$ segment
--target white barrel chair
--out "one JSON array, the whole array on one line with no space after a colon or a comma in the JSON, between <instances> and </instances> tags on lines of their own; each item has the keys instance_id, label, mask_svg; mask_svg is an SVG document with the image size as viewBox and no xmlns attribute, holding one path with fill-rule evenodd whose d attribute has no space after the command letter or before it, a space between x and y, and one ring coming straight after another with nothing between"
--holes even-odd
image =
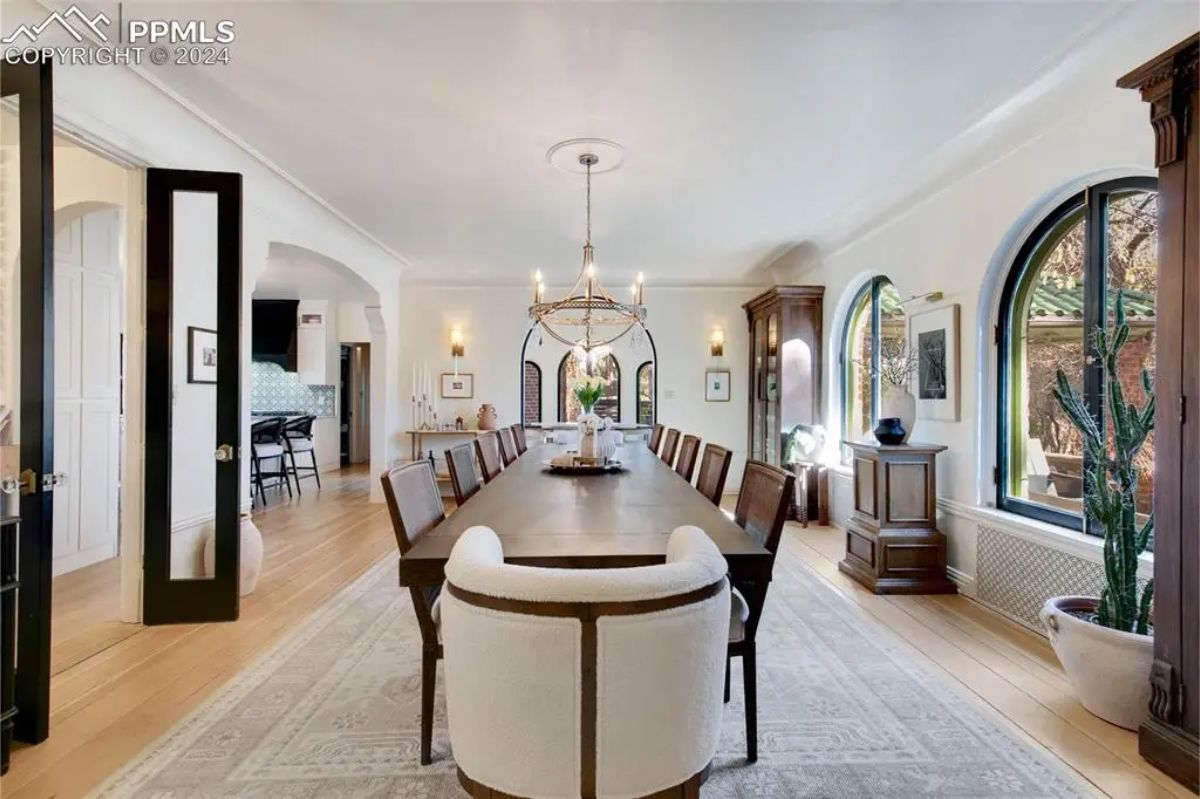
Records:
<instances>
[{"instance_id":1,"label":"white barrel chair","mask_svg":"<svg viewBox=\"0 0 1200 799\"><path fill-rule=\"evenodd\" d=\"M583 570L505 565L500 540L488 527L472 527L457 540L445 570L447 580L441 603L447 706L451 742L462 786L474 796L502 795L538 799L569 797L642 797L650 795L695 796L719 743L730 604L726 562L706 533L688 525L670 535L665 564L631 568Z\"/></svg>"}]
</instances>

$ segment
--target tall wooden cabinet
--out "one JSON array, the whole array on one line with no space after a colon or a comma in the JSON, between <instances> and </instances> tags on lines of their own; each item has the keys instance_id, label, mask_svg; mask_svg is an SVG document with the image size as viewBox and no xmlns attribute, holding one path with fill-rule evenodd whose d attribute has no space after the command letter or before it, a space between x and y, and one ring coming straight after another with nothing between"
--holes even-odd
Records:
<instances>
[{"instance_id":1,"label":"tall wooden cabinet","mask_svg":"<svg viewBox=\"0 0 1200 799\"><path fill-rule=\"evenodd\" d=\"M1200 105L1198 99L1200 37L1198 33L1118 80L1119 87L1139 90L1150 107L1150 119L1156 138L1155 161L1159 171L1159 268L1156 307L1155 531L1154 662L1152 666L1150 716L1139 731L1139 751L1147 760L1196 791L1200 776L1198 753L1198 709L1200 705L1200 523L1200 351Z\"/></svg>"},{"instance_id":2,"label":"tall wooden cabinet","mask_svg":"<svg viewBox=\"0 0 1200 799\"><path fill-rule=\"evenodd\" d=\"M781 466L783 433L799 423L821 424L822 311L824 286L776 286L744 304L748 319L750 338L749 436L748 457Z\"/></svg>"}]
</instances>

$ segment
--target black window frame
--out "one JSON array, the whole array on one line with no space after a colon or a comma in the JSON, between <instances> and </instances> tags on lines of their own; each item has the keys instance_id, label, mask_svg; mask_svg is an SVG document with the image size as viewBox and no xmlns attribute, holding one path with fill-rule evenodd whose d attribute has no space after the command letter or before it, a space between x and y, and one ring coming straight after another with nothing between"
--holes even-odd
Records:
<instances>
[{"instance_id":1,"label":"black window frame","mask_svg":"<svg viewBox=\"0 0 1200 799\"><path fill-rule=\"evenodd\" d=\"M651 368L651 397L648 403L650 407L650 418L648 424L653 425L656 420L656 404L654 394L655 376L653 371L656 363L652 360L646 360L639 365L635 371L634 389L635 395L635 424L641 424L643 402L640 391L642 371L647 368Z\"/></svg>"},{"instance_id":2,"label":"black window frame","mask_svg":"<svg viewBox=\"0 0 1200 799\"><path fill-rule=\"evenodd\" d=\"M1083 513L1077 514L1011 495L1008 490L1012 475L1010 434L1012 401L1012 330L1014 303L1025 283L1035 256L1061 223L1082 211L1084 228L1083 311L1082 335L1085 360L1083 371L1083 391L1085 403L1100 427L1104 431L1104 366L1092 356L1092 334L1098 325L1105 323L1107 314L1107 212L1109 196L1130 191L1158 191L1158 179L1138 176L1118 178L1087 186L1058 205L1037 225L1022 244L1010 266L1000 295L995 332L995 349L997 361L996 410L996 467L994 473L996 507L1005 511L1094 536L1103 536L1103 530ZM1085 450L1082 469L1085 475L1092 466Z\"/></svg>"},{"instance_id":3,"label":"black window frame","mask_svg":"<svg viewBox=\"0 0 1200 799\"><path fill-rule=\"evenodd\" d=\"M564 377L565 366L568 358L572 358L576 356L573 350L568 350L560 361L556 372L557 376L557 417L559 423L566 423L566 400L568 388L565 384ZM616 395L617 401L615 418L611 421L620 424L622 417L622 385L623 381L620 363L615 354L611 352L603 357L612 361L616 375L617 389ZM593 373L591 366L587 370L589 374Z\"/></svg>"},{"instance_id":4,"label":"black window frame","mask_svg":"<svg viewBox=\"0 0 1200 799\"><path fill-rule=\"evenodd\" d=\"M876 275L863 284L855 294L842 325L839 361L841 392L841 406L840 415L842 427L846 428L849 417L851 395L850 376L848 368L851 328L856 318L855 309L866 299L870 316L871 362L867 378L870 382L870 423L873 428L877 423L881 392L879 373L880 361L880 331L881 325L880 294L884 285L895 286L890 279L883 275ZM843 438L848 439L852 436L848 429L843 429Z\"/></svg>"},{"instance_id":5,"label":"black window frame","mask_svg":"<svg viewBox=\"0 0 1200 799\"><path fill-rule=\"evenodd\" d=\"M521 416L523 426L542 425L543 405L544 375L540 365L535 361L524 359L522 366ZM537 373L537 405L538 411L536 420L526 419L525 404L526 373L529 366L533 366Z\"/></svg>"}]
</instances>

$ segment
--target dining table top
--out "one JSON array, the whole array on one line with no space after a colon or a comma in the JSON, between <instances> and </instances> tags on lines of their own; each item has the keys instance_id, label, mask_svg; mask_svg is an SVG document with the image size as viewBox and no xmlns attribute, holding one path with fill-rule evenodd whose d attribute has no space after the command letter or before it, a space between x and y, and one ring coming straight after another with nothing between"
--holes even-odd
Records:
<instances>
[{"instance_id":1,"label":"dining table top","mask_svg":"<svg viewBox=\"0 0 1200 799\"><path fill-rule=\"evenodd\" d=\"M414 545L398 562L401 586L435 585L444 579L443 568L459 535L477 524L492 528L499 536L507 562L528 565L585 568L606 568L648 565L664 562L669 534L680 525L696 525L710 536L729 564L731 580L769 581L772 554L641 442L629 442L618 449L616 457L624 466L619 472L578 474L551 472L547 461L567 450L562 444L536 444Z\"/></svg>"}]
</instances>

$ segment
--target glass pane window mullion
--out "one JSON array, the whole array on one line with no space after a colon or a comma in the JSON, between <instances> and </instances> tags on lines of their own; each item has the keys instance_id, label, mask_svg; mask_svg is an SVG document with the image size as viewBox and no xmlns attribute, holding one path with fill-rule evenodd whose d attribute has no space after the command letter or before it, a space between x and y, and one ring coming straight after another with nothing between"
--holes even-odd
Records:
<instances>
[{"instance_id":1,"label":"glass pane window mullion","mask_svg":"<svg viewBox=\"0 0 1200 799\"><path fill-rule=\"evenodd\" d=\"M880 328L881 323L880 304L880 293L882 282L882 278L875 278L871 285L871 295L869 311L870 317L869 333L871 345L870 395L871 399L870 418L870 426L873 430L878 424L881 390L879 373L881 365Z\"/></svg>"},{"instance_id":2,"label":"glass pane window mullion","mask_svg":"<svg viewBox=\"0 0 1200 799\"><path fill-rule=\"evenodd\" d=\"M1103 402L1104 392L1104 365L1095 352L1095 331L1105 323L1105 279L1107 240L1107 194L1092 187L1086 193L1084 281L1085 292L1084 296L1082 333L1085 365L1083 372L1083 395L1085 404L1103 433L1105 424ZM1095 466L1085 448L1083 455L1083 474L1089 474ZM1085 532L1094 533L1095 522L1084 513Z\"/></svg>"}]
</instances>

